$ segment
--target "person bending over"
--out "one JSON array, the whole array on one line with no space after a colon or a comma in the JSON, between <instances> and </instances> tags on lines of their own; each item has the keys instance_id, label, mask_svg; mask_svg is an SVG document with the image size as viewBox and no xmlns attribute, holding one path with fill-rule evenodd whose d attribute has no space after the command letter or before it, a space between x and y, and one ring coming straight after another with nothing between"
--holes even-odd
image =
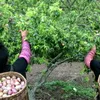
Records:
<instances>
[{"instance_id":1,"label":"person bending over","mask_svg":"<svg viewBox=\"0 0 100 100\"><path fill-rule=\"evenodd\" d=\"M28 41L26 40L25 40L28 33L25 29L25 31L20 30L21 34L22 42L22 49L20 54L19 55L18 59L11 65L7 65L9 55L8 50L4 45L3 43L0 43L0 73L5 72L7 72L11 70L21 73L26 79L26 70L27 66L30 61L31 53L30 45Z\"/></svg>"},{"instance_id":2,"label":"person bending over","mask_svg":"<svg viewBox=\"0 0 100 100\"><path fill-rule=\"evenodd\" d=\"M98 81L98 78L100 74L100 61L99 60L95 60L94 57L96 53L96 46L94 46L87 54L85 57L84 61L86 66L94 72L95 77L95 81Z\"/></svg>"},{"instance_id":3,"label":"person bending over","mask_svg":"<svg viewBox=\"0 0 100 100\"><path fill-rule=\"evenodd\" d=\"M95 81L99 83L99 85L100 85L99 81L100 83L100 75L99 77L100 73L100 60L95 60L94 57L96 53L96 46L94 46L87 54L85 57L84 62L86 66L94 72L95 77ZM96 100L100 100L100 89L98 86L97 91L97 93Z\"/></svg>"}]
</instances>

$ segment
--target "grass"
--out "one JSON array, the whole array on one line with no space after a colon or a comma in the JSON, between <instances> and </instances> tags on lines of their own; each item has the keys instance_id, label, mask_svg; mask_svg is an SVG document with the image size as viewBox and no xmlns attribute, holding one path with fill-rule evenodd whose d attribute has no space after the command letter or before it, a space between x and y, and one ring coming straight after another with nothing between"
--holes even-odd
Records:
<instances>
[{"instance_id":1,"label":"grass","mask_svg":"<svg viewBox=\"0 0 100 100\"><path fill-rule=\"evenodd\" d=\"M87 88L87 87L77 84L73 82L69 82L59 81L51 81L53 82L49 82L45 83L44 87L48 90L50 91L48 92L52 94L54 91L53 97L55 93L58 93L57 91L59 91L59 92L58 97L61 96L60 98L62 99L59 100L67 100L67 99L72 97L79 98L84 98L84 100L86 99L91 100L95 97L96 93L94 89L90 87Z\"/></svg>"}]
</instances>

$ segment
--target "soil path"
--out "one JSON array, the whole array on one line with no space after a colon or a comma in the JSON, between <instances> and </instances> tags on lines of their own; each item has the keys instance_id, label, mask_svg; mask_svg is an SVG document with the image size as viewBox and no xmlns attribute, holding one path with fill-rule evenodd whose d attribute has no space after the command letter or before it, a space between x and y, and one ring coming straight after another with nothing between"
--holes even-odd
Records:
<instances>
[{"instance_id":1,"label":"soil path","mask_svg":"<svg viewBox=\"0 0 100 100\"><path fill-rule=\"evenodd\" d=\"M69 81L73 80L80 84L87 86L93 86L93 81L94 81L93 77L93 73L91 72L87 74L88 73L83 73L83 74L81 73L84 68L84 66L83 62L72 62L70 63L66 62L60 65L56 68L54 70L48 78L48 81L58 80ZM28 81L30 84L35 82L35 81L38 77L38 76L41 72L42 71L47 67L43 64L42 65L34 64L32 67L31 72L27 72L27 77ZM86 78L87 76L89 80L86 82Z\"/></svg>"}]
</instances>

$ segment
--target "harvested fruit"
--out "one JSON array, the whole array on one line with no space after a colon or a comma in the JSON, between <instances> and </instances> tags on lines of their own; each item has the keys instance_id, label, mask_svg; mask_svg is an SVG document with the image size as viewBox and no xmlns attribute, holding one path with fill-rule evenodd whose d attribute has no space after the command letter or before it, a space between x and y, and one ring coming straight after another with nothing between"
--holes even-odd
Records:
<instances>
[{"instance_id":1,"label":"harvested fruit","mask_svg":"<svg viewBox=\"0 0 100 100\"><path fill-rule=\"evenodd\" d=\"M22 90L25 86L25 82L22 80L21 79L21 78L14 76L10 77L12 76L5 76L7 77L2 77L0 80L0 98L7 97L13 95Z\"/></svg>"}]
</instances>

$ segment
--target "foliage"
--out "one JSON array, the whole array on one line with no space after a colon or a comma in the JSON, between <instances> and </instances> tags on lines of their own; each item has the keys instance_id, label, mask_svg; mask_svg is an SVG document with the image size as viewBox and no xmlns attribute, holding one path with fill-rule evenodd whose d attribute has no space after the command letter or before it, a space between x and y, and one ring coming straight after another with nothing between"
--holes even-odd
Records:
<instances>
[{"instance_id":1,"label":"foliage","mask_svg":"<svg viewBox=\"0 0 100 100\"><path fill-rule=\"evenodd\" d=\"M0 42L1 40L5 44L9 51L9 55L10 59L9 58L9 63L13 63L17 58L20 52L21 48L21 37L19 31L20 29L25 30L25 29L29 31L28 40L31 45L32 53L34 58L32 58L32 63L35 62L43 63L44 62L48 64L48 63L52 58L56 57L59 53L63 52L63 55L61 59L66 58L72 58L71 61L73 60L82 61L84 57L87 52L94 44L97 45L97 52L98 56L96 57L99 57L100 52L99 37L95 34L99 34L100 28L99 24L100 24L100 10L99 4L100 6L100 1L96 0L76 0L73 2L74 0L0 0ZM58 85L64 87L62 88L67 94L68 90L72 92L71 96L75 93L77 94L75 95L86 95L90 97L93 97L94 95L93 91L87 88L78 87L62 82L56 82L52 85ZM75 92L76 90L74 89L81 90L76 92Z\"/></svg>"},{"instance_id":2,"label":"foliage","mask_svg":"<svg viewBox=\"0 0 100 100\"><path fill-rule=\"evenodd\" d=\"M73 60L77 60L82 61L84 57L84 56L87 52L94 44L98 46L97 49L98 54L100 54L99 49L100 49L99 42L99 37L95 35L100 32L100 27L100 19L99 14L100 16L99 6L100 2L95 0L89 1L91 0L76 0L72 5L68 7L68 2L67 2L63 0L12 0L0 0L0 40L4 42L4 44L8 47L10 55L10 59L11 63L15 61L16 57L17 58L20 51L21 45L21 40L19 30L22 29L26 29L29 31L28 40L31 44L32 54L33 52L34 59L32 59L32 63L33 61L37 62L37 61L41 63L50 61L53 58L61 52L62 52L63 50L64 54L61 58L66 57L68 58L73 57L72 61ZM75 58L74 55L78 55ZM68 0L71 1L72 3L72 0Z\"/></svg>"},{"instance_id":3,"label":"foliage","mask_svg":"<svg viewBox=\"0 0 100 100\"><path fill-rule=\"evenodd\" d=\"M65 99L64 100L71 97L76 96L80 97L84 97L84 100L86 98L90 100L94 98L96 94L93 89L89 87L87 88L84 86L82 86L74 82L70 82L58 81L54 81L50 82L45 83L44 87L45 86L49 91L54 91L52 92L57 91L58 88L60 92L62 92L61 98Z\"/></svg>"}]
</instances>

